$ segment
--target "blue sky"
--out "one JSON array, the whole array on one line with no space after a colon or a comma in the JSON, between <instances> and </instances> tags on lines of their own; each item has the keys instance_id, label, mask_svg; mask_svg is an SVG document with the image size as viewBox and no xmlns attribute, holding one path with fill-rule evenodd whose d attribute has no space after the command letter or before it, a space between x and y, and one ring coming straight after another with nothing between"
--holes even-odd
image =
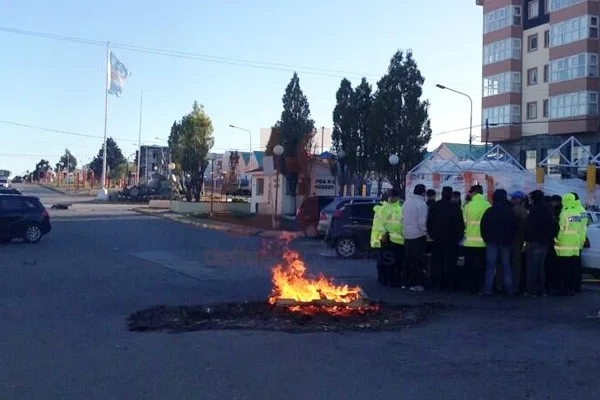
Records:
<instances>
[{"instance_id":1,"label":"blue sky","mask_svg":"<svg viewBox=\"0 0 600 400\"><path fill-rule=\"evenodd\" d=\"M345 0L286 2L271 0L176 0L169 2L129 2L106 0L101 2L22 0L5 4L0 15L0 27L193 53L214 57L248 60L292 66L267 69L143 53L121 49L113 51L132 73L120 98L110 97L108 135L114 137L126 156L136 152L141 90L144 94L142 143L160 144L156 137L167 139L172 123L190 110L194 99L205 106L214 123L215 151L248 148L248 134L228 127L233 124L253 131L253 148L259 149L259 129L271 126L280 117L282 94L295 69L299 72L301 86L308 98L316 125L331 128L336 89L344 75L356 85L363 74L374 85L387 68L390 58L397 49L412 49L426 81L424 97L431 101L430 115L434 134L469 126L469 101L464 97L435 88L436 82L468 93L474 100L474 125L480 125L481 69L481 10L473 1L455 2L435 0L404 1L380 0L373 1ZM81 162L88 162L101 148L102 139L48 132L5 123L9 122L102 137L103 133L106 50L102 47L0 32L0 46L3 56L0 84L0 169L10 169L16 175L33 168L38 159L47 158L54 165L67 147ZM430 148L444 141L467 142L469 129L433 137ZM311 74L309 68L352 72L353 74L322 72Z\"/></svg>"}]
</instances>

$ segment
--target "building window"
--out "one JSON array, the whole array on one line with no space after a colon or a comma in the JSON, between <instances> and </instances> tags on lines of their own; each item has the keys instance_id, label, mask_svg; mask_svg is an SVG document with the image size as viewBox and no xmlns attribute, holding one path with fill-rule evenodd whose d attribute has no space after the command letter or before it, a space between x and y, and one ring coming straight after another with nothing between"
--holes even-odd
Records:
<instances>
[{"instance_id":1,"label":"building window","mask_svg":"<svg viewBox=\"0 0 600 400\"><path fill-rule=\"evenodd\" d=\"M585 15L551 25L550 30L550 43L551 47L558 46L589 38L598 38L598 18L590 15Z\"/></svg>"},{"instance_id":2,"label":"building window","mask_svg":"<svg viewBox=\"0 0 600 400\"><path fill-rule=\"evenodd\" d=\"M550 98L550 119L567 118L588 115L598 115L598 92L581 91L583 92L570 93L556 96Z\"/></svg>"},{"instance_id":3,"label":"building window","mask_svg":"<svg viewBox=\"0 0 600 400\"><path fill-rule=\"evenodd\" d=\"M512 25L521 25L521 7L519 6L508 5L485 14L483 19L484 21L483 34L499 30Z\"/></svg>"},{"instance_id":4,"label":"building window","mask_svg":"<svg viewBox=\"0 0 600 400\"><path fill-rule=\"evenodd\" d=\"M571 162L579 164L579 172L585 171L590 162L591 146L571 146Z\"/></svg>"},{"instance_id":5,"label":"building window","mask_svg":"<svg viewBox=\"0 0 600 400\"><path fill-rule=\"evenodd\" d=\"M582 53L576 55L552 61L550 65L550 81L554 83L564 81L586 77L598 77L598 55L593 53Z\"/></svg>"},{"instance_id":6,"label":"building window","mask_svg":"<svg viewBox=\"0 0 600 400\"><path fill-rule=\"evenodd\" d=\"M539 15L539 2L538 0L534 0L529 3L528 8L528 19L533 19L538 17Z\"/></svg>"},{"instance_id":7,"label":"building window","mask_svg":"<svg viewBox=\"0 0 600 400\"><path fill-rule=\"evenodd\" d=\"M483 96L485 97L497 95L505 93L513 92L517 93L521 92L521 72L506 72L503 73L483 78Z\"/></svg>"},{"instance_id":8,"label":"building window","mask_svg":"<svg viewBox=\"0 0 600 400\"><path fill-rule=\"evenodd\" d=\"M548 118L549 116L549 101L550 100L547 99L543 100L543 116L544 118Z\"/></svg>"},{"instance_id":9,"label":"building window","mask_svg":"<svg viewBox=\"0 0 600 400\"><path fill-rule=\"evenodd\" d=\"M529 52L536 51L538 48L538 36L539 35L535 34L528 37L528 50Z\"/></svg>"},{"instance_id":10,"label":"building window","mask_svg":"<svg viewBox=\"0 0 600 400\"><path fill-rule=\"evenodd\" d=\"M527 71L527 84L529 85L533 85L537 84L538 80L538 69L536 68L532 68Z\"/></svg>"},{"instance_id":11,"label":"building window","mask_svg":"<svg viewBox=\"0 0 600 400\"><path fill-rule=\"evenodd\" d=\"M550 44L550 31L548 30L547 29L544 33L544 48L548 48Z\"/></svg>"},{"instance_id":12,"label":"building window","mask_svg":"<svg viewBox=\"0 0 600 400\"><path fill-rule=\"evenodd\" d=\"M586 1L587 0L549 0L549 7L548 11L551 12L557 11L564 8Z\"/></svg>"},{"instance_id":13,"label":"building window","mask_svg":"<svg viewBox=\"0 0 600 400\"><path fill-rule=\"evenodd\" d=\"M544 0L544 13L545 15L549 14L549 1L551 0Z\"/></svg>"},{"instance_id":14,"label":"building window","mask_svg":"<svg viewBox=\"0 0 600 400\"><path fill-rule=\"evenodd\" d=\"M263 196L264 194L264 178L257 178L256 183L256 188L257 196Z\"/></svg>"},{"instance_id":15,"label":"building window","mask_svg":"<svg viewBox=\"0 0 600 400\"><path fill-rule=\"evenodd\" d=\"M543 75L543 82L545 83L549 81L549 66L547 63L545 66L544 64Z\"/></svg>"},{"instance_id":16,"label":"building window","mask_svg":"<svg viewBox=\"0 0 600 400\"><path fill-rule=\"evenodd\" d=\"M528 120L537 119L537 102L531 102L527 103L527 118Z\"/></svg>"},{"instance_id":17,"label":"building window","mask_svg":"<svg viewBox=\"0 0 600 400\"><path fill-rule=\"evenodd\" d=\"M483 47L483 64L486 65L510 59L521 59L521 39L513 38L508 38L503 40L491 43Z\"/></svg>"},{"instance_id":18,"label":"building window","mask_svg":"<svg viewBox=\"0 0 600 400\"><path fill-rule=\"evenodd\" d=\"M537 166L537 151L535 150L528 150L526 151L525 162L525 168L528 170L535 170Z\"/></svg>"},{"instance_id":19,"label":"building window","mask_svg":"<svg viewBox=\"0 0 600 400\"><path fill-rule=\"evenodd\" d=\"M518 105L505 105L503 106L495 107L484 109L483 108L482 117L483 122L487 119L490 126L496 126L512 124L519 124L521 121L521 107Z\"/></svg>"}]
</instances>

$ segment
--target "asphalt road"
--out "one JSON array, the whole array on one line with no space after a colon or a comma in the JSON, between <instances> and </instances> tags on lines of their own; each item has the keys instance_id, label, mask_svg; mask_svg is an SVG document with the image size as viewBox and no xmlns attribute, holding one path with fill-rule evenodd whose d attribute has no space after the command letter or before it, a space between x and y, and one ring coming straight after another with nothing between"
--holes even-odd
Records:
<instances>
[{"instance_id":1,"label":"asphalt road","mask_svg":"<svg viewBox=\"0 0 600 400\"><path fill-rule=\"evenodd\" d=\"M599 294L592 286L576 298L516 299L483 299L460 295L410 294L379 288L373 281L373 262L344 262L319 256L319 247L307 242L298 244L313 272L321 271L350 283L360 283L371 297L411 303L440 301L456 305L425 324L394 333L332 334L327 333L296 335L270 332L218 331L176 335L153 333L133 333L126 331L125 320L130 312L160 304L187 304L264 299L270 291L269 268L275 261L255 256L260 244L257 238L229 237L221 233L137 215L125 207L81 203L67 212L53 212L53 231L35 246L16 243L0 246L0 399L289 399L472 399L597 399L600 386L598 378L600 322L586 319L585 315L600 306ZM23 186L23 191L41 196L45 205L69 199L35 186Z\"/></svg>"}]
</instances>

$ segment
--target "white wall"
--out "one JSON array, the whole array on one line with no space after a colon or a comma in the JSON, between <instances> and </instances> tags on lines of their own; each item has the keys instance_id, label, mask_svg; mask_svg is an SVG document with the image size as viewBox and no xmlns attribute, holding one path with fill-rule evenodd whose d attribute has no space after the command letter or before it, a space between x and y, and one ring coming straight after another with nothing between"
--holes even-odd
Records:
<instances>
[{"instance_id":1,"label":"white wall","mask_svg":"<svg viewBox=\"0 0 600 400\"><path fill-rule=\"evenodd\" d=\"M522 134L525 136L544 134L548 134L548 118L543 118L543 100L549 98L549 83L544 81L544 65L549 64L549 48L544 48L544 32L549 29L549 24L546 24L524 31L523 36L523 56L522 79L522 85L523 91L522 95L521 118L523 123L522 128ZM527 70L538 67L538 83L530 86L526 85L528 81ZM527 119L527 104L531 102L537 102L537 118L532 120ZM528 51L529 45L528 39L530 35L538 34L538 50L530 52Z\"/></svg>"}]
</instances>

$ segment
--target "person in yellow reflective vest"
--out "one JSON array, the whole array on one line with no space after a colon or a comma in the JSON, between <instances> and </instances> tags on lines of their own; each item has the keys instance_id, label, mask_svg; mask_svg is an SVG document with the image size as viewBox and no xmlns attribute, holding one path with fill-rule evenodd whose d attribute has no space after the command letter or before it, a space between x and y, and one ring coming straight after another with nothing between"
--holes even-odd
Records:
<instances>
[{"instance_id":1,"label":"person in yellow reflective vest","mask_svg":"<svg viewBox=\"0 0 600 400\"><path fill-rule=\"evenodd\" d=\"M585 208L582 204L576 192L571 193L574 195L576 203L576 208L580 213L582 219L581 228L581 249L585 248L584 247L587 235L588 217L587 212ZM579 255L575 273L576 273L575 280L575 291L580 293L581 289L583 276L583 268L582 264L581 255Z\"/></svg>"},{"instance_id":2,"label":"person in yellow reflective vest","mask_svg":"<svg viewBox=\"0 0 600 400\"><path fill-rule=\"evenodd\" d=\"M481 230L480 226L482 218L485 212L491 205L483 196L483 189L481 185L474 185L471 189L469 194L470 199L467 204L463 207L463 217L465 224L465 235L463 245L463 249L465 258L464 273L464 277L467 288L472 294L478 293L483 284L485 273L486 251L486 246L481 235Z\"/></svg>"},{"instance_id":3,"label":"person in yellow reflective vest","mask_svg":"<svg viewBox=\"0 0 600 400\"><path fill-rule=\"evenodd\" d=\"M384 213L385 209L388 205L386 196L382 201L382 203L373 207L374 214L370 238L370 247L378 251L377 266L378 278L378 282L383 285L387 285L388 281L388 277L386 269L383 268L383 253L382 238L385 234L384 219Z\"/></svg>"},{"instance_id":4,"label":"person in yellow reflective vest","mask_svg":"<svg viewBox=\"0 0 600 400\"><path fill-rule=\"evenodd\" d=\"M559 218L559 232L555 240L554 246L558 260L557 267L560 279L560 290L561 294L570 295L574 294L577 275L576 269L582 245L581 244L582 217L575 197L572 193L568 193L562 196L562 209Z\"/></svg>"},{"instance_id":5,"label":"person in yellow reflective vest","mask_svg":"<svg viewBox=\"0 0 600 400\"><path fill-rule=\"evenodd\" d=\"M402 220L402 206L399 201L399 194L394 188L388 192L388 204L382 209L383 227L383 234L381 238L383 244L382 259L382 267L387 275L387 284L390 286L398 286L402 285L401 279L402 275L402 268L404 253L404 242Z\"/></svg>"}]
</instances>

